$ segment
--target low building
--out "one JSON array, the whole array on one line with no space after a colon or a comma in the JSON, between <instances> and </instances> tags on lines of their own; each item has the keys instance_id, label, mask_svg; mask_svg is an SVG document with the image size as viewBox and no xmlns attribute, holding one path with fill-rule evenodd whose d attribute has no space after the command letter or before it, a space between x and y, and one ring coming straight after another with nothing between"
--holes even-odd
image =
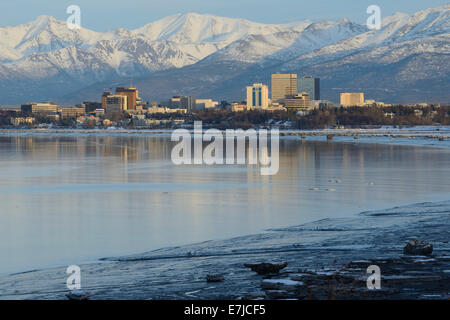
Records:
<instances>
[{"instance_id":1,"label":"low building","mask_svg":"<svg viewBox=\"0 0 450 320\"><path fill-rule=\"evenodd\" d=\"M284 100L284 105L287 110L297 111L295 112L309 110L311 109L311 103L309 94L305 92L300 93L294 96L288 97Z\"/></svg>"},{"instance_id":2,"label":"low building","mask_svg":"<svg viewBox=\"0 0 450 320\"><path fill-rule=\"evenodd\" d=\"M287 111L287 109L282 105L278 103L275 103L271 104L267 110L268 111L272 112L279 111Z\"/></svg>"},{"instance_id":3,"label":"low building","mask_svg":"<svg viewBox=\"0 0 450 320\"><path fill-rule=\"evenodd\" d=\"M227 110L233 112L241 112L251 110L251 106L250 108L247 104L238 103L234 103L232 104L227 106Z\"/></svg>"},{"instance_id":4,"label":"low building","mask_svg":"<svg viewBox=\"0 0 450 320\"><path fill-rule=\"evenodd\" d=\"M367 99L369 100L365 100L364 105L365 106L383 107L388 107L393 105L390 104L386 104L383 102L376 101L373 99Z\"/></svg>"},{"instance_id":5,"label":"low building","mask_svg":"<svg viewBox=\"0 0 450 320\"><path fill-rule=\"evenodd\" d=\"M334 103L330 101L326 100L316 100L311 102L312 106L312 107L321 109L332 108L334 107Z\"/></svg>"},{"instance_id":6,"label":"low building","mask_svg":"<svg viewBox=\"0 0 450 320\"><path fill-rule=\"evenodd\" d=\"M196 110L202 110L216 108L219 103L218 101L214 101L211 99L196 99L195 111Z\"/></svg>"},{"instance_id":7,"label":"low building","mask_svg":"<svg viewBox=\"0 0 450 320\"><path fill-rule=\"evenodd\" d=\"M156 105L157 106L152 106L147 108L145 111L146 113L151 114L166 113L166 109L168 109L164 107L160 107Z\"/></svg>"},{"instance_id":8,"label":"low building","mask_svg":"<svg viewBox=\"0 0 450 320\"><path fill-rule=\"evenodd\" d=\"M149 101L151 102L146 102L144 105L144 109L147 109L153 107L158 107L159 103L158 105L158 102L154 101Z\"/></svg>"},{"instance_id":9,"label":"low building","mask_svg":"<svg viewBox=\"0 0 450 320\"><path fill-rule=\"evenodd\" d=\"M85 108L81 107L66 107L61 109L61 118L76 118L85 114Z\"/></svg>"},{"instance_id":10,"label":"low building","mask_svg":"<svg viewBox=\"0 0 450 320\"><path fill-rule=\"evenodd\" d=\"M181 113L185 114L189 111L187 109L181 108L167 108L165 109L166 113Z\"/></svg>"},{"instance_id":11,"label":"low building","mask_svg":"<svg viewBox=\"0 0 450 320\"><path fill-rule=\"evenodd\" d=\"M29 114L55 114L60 112L61 108L60 106L52 103L37 103L31 102L33 103L29 103L21 105L21 109L22 113Z\"/></svg>"},{"instance_id":12,"label":"low building","mask_svg":"<svg viewBox=\"0 0 450 320\"><path fill-rule=\"evenodd\" d=\"M97 109L95 111L95 117L100 117L105 115L105 109L101 108Z\"/></svg>"},{"instance_id":13,"label":"low building","mask_svg":"<svg viewBox=\"0 0 450 320\"><path fill-rule=\"evenodd\" d=\"M340 93L340 104L344 107L359 106L363 106L364 104L364 93L353 93L343 92L345 93Z\"/></svg>"},{"instance_id":14,"label":"low building","mask_svg":"<svg viewBox=\"0 0 450 320\"><path fill-rule=\"evenodd\" d=\"M11 118L11 124L15 126L28 125L30 125L34 123L35 122L35 118L33 117L17 117L15 118Z\"/></svg>"}]
</instances>

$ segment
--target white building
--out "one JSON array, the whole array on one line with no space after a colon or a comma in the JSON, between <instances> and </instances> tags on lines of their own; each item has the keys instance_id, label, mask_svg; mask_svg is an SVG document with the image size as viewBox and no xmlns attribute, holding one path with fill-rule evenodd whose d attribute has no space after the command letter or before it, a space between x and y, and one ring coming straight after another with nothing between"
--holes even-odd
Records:
<instances>
[{"instance_id":1,"label":"white building","mask_svg":"<svg viewBox=\"0 0 450 320\"><path fill-rule=\"evenodd\" d=\"M195 109L197 110L201 110L215 108L220 103L211 99L196 99L196 105Z\"/></svg>"}]
</instances>

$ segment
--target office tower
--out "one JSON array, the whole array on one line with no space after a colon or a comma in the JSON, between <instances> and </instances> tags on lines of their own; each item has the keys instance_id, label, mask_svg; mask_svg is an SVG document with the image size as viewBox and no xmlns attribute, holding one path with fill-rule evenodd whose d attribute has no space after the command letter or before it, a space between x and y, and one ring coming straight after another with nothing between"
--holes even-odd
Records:
<instances>
[{"instance_id":1,"label":"office tower","mask_svg":"<svg viewBox=\"0 0 450 320\"><path fill-rule=\"evenodd\" d=\"M250 108L261 108L265 109L268 108L269 103L268 92L268 86L261 83L256 83L251 86L247 86L247 107Z\"/></svg>"},{"instance_id":2,"label":"office tower","mask_svg":"<svg viewBox=\"0 0 450 320\"><path fill-rule=\"evenodd\" d=\"M109 113L114 112L120 112L124 110L127 110L128 106L128 97L124 95L111 95L106 98L106 104L105 111Z\"/></svg>"},{"instance_id":3,"label":"office tower","mask_svg":"<svg viewBox=\"0 0 450 320\"><path fill-rule=\"evenodd\" d=\"M190 96L184 96L180 97L180 106L182 109L186 109L189 111L191 111L195 109L196 104L196 100L194 97Z\"/></svg>"},{"instance_id":4,"label":"office tower","mask_svg":"<svg viewBox=\"0 0 450 320\"><path fill-rule=\"evenodd\" d=\"M356 106L362 106L364 103L364 93L341 93L340 96L340 103L343 107Z\"/></svg>"},{"instance_id":5,"label":"office tower","mask_svg":"<svg viewBox=\"0 0 450 320\"><path fill-rule=\"evenodd\" d=\"M112 93L108 91L104 91L103 95L102 96L102 108L105 108L106 106L106 100L108 96L112 95Z\"/></svg>"},{"instance_id":6,"label":"office tower","mask_svg":"<svg viewBox=\"0 0 450 320\"><path fill-rule=\"evenodd\" d=\"M296 95L298 91L297 74L272 74L272 103L283 103L285 98Z\"/></svg>"},{"instance_id":7,"label":"office tower","mask_svg":"<svg viewBox=\"0 0 450 320\"><path fill-rule=\"evenodd\" d=\"M315 78L311 76L307 76L300 78L299 88L299 92L305 92L309 93L311 100L320 100L320 80L319 78Z\"/></svg>"},{"instance_id":8,"label":"office tower","mask_svg":"<svg viewBox=\"0 0 450 320\"><path fill-rule=\"evenodd\" d=\"M130 110L136 110L136 106L140 103L141 99L140 99L138 94L138 90L135 88L118 87L117 89L116 87L116 95L120 95L128 97L127 98L127 109Z\"/></svg>"}]
</instances>

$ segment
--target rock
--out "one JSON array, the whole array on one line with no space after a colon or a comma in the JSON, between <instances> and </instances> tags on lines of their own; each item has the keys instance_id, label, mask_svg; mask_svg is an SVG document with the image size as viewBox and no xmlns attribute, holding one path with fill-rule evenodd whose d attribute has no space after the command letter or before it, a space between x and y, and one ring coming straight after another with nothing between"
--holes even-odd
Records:
<instances>
[{"instance_id":1,"label":"rock","mask_svg":"<svg viewBox=\"0 0 450 320\"><path fill-rule=\"evenodd\" d=\"M431 255L433 251L433 245L429 243L423 241L417 240L410 240L404 248L404 254L417 255Z\"/></svg>"},{"instance_id":2,"label":"rock","mask_svg":"<svg viewBox=\"0 0 450 320\"><path fill-rule=\"evenodd\" d=\"M277 264L268 263L250 264L245 264L244 266L259 274L260 275L273 274L277 274L281 270L285 268L288 264L287 262L283 262L285 263Z\"/></svg>"},{"instance_id":3,"label":"rock","mask_svg":"<svg viewBox=\"0 0 450 320\"><path fill-rule=\"evenodd\" d=\"M93 296L93 295L80 290L73 290L66 294L66 297L70 300L76 300L80 301L85 300L89 300L89 298Z\"/></svg>"},{"instance_id":4,"label":"rock","mask_svg":"<svg viewBox=\"0 0 450 320\"><path fill-rule=\"evenodd\" d=\"M288 291L299 286L304 286L304 283L301 281L297 281L289 279L264 279L261 284L261 288L267 290L279 290L283 289Z\"/></svg>"},{"instance_id":5,"label":"rock","mask_svg":"<svg viewBox=\"0 0 450 320\"><path fill-rule=\"evenodd\" d=\"M255 293L256 294L250 294L244 295L244 296L239 298L238 300L262 300L266 299L266 295L263 293L259 294Z\"/></svg>"},{"instance_id":6,"label":"rock","mask_svg":"<svg viewBox=\"0 0 450 320\"><path fill-rule=\"evenodd\" d=\"M221 275L207 275L206 277L206 281L209 282L222 282L224 281L224 277Z\"/></svg>"}]
</instances>

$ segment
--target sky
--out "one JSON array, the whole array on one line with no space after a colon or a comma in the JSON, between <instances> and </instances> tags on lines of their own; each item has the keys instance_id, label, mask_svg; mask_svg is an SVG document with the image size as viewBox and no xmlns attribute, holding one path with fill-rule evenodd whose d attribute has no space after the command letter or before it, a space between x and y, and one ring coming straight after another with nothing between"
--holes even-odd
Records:
<instances>
[{"instance_id":1,"label":"sky","mask_svg":"<svg viewBox=\"0 0 450 320\"><path fill-rule=\"evenodd\" d=\"M411 13L428 8L440 6L449 2L448 1L436 0L309 0L169 0L29 0L0 0L0 26L10 26L28 22L33 20L40 15L50 15L61 20L67 20L68 16L66 10L69 5L78 5L81 9L81 23L83 27L97 31L107 31L120 27L130 29L134 29L161 18L179 13L197 12L235 18L241 18L264 23L285 23L310 19L311 21L348 19L358 23L364 23L368 17L366 10L368 6L374 4L380 6L382 18L398 12Z\"/></svg>"}]
</instances>

